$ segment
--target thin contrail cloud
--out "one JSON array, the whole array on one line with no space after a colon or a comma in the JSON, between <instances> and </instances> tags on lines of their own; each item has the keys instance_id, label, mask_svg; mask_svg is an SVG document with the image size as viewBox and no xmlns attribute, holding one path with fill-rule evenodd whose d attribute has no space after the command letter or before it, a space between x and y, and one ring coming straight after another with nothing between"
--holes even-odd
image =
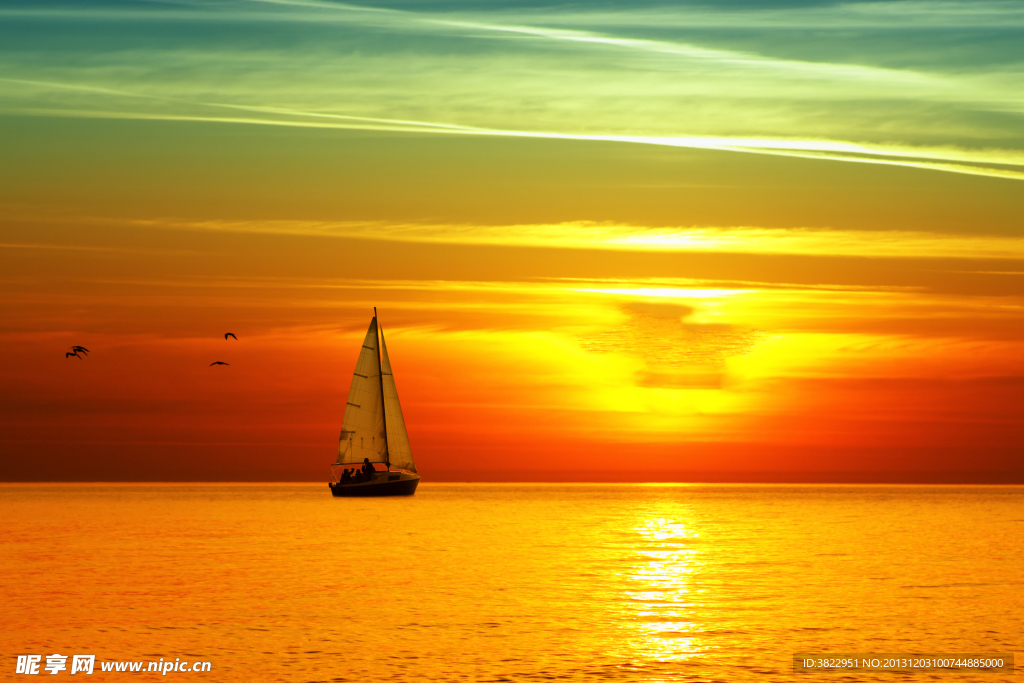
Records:
<instances>
[{"instance_id":1,"label":"thin contrail cloud","mask_svg":"<svg viewBox=\"0 0 1024 683\"><path fill-rule=\"evenodd\" d=\"M500 137L622 143L790 157L851 163L874 164L1019 180L1024 180L1024 171L1012 167L1024 167L1024 154L1006 150L976 151L924 147L868 145L843 141L812 139L782 139L710 136L654 136L607 134L584 134L554 131L534 131L477 127L438 122L358 116L308 111L279 107L195 101L167 96L152 95L86 85L4 78L0 81L47 88L85 92L100 95L161 101L194 107L237 111L264 115L259 117L185 113L46 108L21 108L9 111L37 115L65 117L178 121L377 131L422 134Z\"/></svg>"}]
</instances>

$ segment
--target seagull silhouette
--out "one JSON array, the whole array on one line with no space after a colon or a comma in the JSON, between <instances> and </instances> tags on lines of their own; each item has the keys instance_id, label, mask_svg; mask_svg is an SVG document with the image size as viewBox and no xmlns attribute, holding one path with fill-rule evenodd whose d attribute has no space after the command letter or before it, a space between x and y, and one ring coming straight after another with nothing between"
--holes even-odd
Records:
<instances>
[{"instance_id":1,"label":"seagull silhouette","mask_svg":"<svg viewBox=\"0 0 1024 683\"><path fill-rule=\"evenodd\" d=\"M229 332L230 333L226 333L225 332L224 337L226 341L228 338L228 337L235 338L233 339L237 340L237 338L234 334Z\"/></svg>"},{"instance_id":2,"label":"seagull silhouette","mask_svg":"<svg viewBox=\"0 0 1024 683\"><path fill-rule=\"evenodd\" d=\"M84 353L88 356L89 350L82 346L75 345L77 346L70 347L72 352L76 354L80 353Z\"/></svg>"},{"instance_id":3,"label":"seagull silhouette","mask_svg":"<svg viewBox=\"0 0 1024 683\"><path fill-rule=\"evenodd\" d=\"M65 358L66 357L67 358L72 356L78 358L81 360L83 358L76 353L78 352L66 352Z\"/></svg>"},{"instance_id":4,"label":"seagull silhouette","mask_svg":"<svg viewBox=\"0 0 1024 683\"><path fill-rule=\"evenodd\" d=\"M228 363L220 361L217 361L212 363L211 362L210 366L217 365L225 365L225 366L229 365Z\"/></svg>"}]
</instances>

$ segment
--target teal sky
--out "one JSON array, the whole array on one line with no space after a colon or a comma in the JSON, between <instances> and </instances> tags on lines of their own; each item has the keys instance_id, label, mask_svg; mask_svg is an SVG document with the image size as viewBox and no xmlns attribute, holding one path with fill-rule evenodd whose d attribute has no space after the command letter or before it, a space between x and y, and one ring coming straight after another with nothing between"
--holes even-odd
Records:
<instances>
[{"instance_id":1,"label":"teal sky","mask_svg":"<svg viewBox=\"0 0 1024 683\"><path fill-rule=\"evenodd\" d=\"M14 115L219 121L457 135L592 137L667 145L891 163L1021 178L1024 166L1024 70L1019 46L1024 42L1024 4L1017 2L926 2L665 4L600 2L587 4L431 2L351 4L323 1L260 0L232 2L5 2L0 12L0 113Z\"/></svg>"}]
</instances>

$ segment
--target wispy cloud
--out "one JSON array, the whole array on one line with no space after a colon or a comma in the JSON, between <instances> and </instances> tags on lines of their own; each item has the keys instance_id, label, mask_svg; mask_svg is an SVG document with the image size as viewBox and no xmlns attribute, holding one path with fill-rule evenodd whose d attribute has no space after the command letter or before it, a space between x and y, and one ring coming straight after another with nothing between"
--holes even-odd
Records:
<instances>
[{"instance_id":1,"label":"wispy cloud","mask_svg":"<svg viewBox=\"0 0 1024 683\"><path fill-rule=\"evenodd\" d=\"M36 18L73 25L84 37L72 46L19 43L16 34L0 52L1 72L11 86L0 93L0 108L9 113L184 120L407 132L608 141L791 156L928 169L1017 179L1024 152L1020 118L1024 110L1024 74L1011 56L992 52L981 67L947 63L931 41L921 47L912 67L903 62L905 38L891 38L881 46L875 34L850 40L861 47L841 60L811 48L801 51L799 36L777 44L757 40L723 41L716 33L698 30L706 23L737 27L794 21L838 27L858 17L910 28L924 15L1013 26L1022 13L1014 4L874 3L801 9L743 10L687 7L631 8L628 13L560 7L544 11L408 11L311 0L252 0L230 5L159 5L38 11ZM147 47L115 36L101 41L87 27L114 21L131 22L139 34L152 36ZM184 29L156 29L166 12L219 34L224 40L197 44ZM0 11L14 21L35 9ZM890 47L896 58L886 65L879 55Z\"/></svg>"},{"instance_id":2,"label":"wispy cloud","mask_svg":"<svg viewBox=\"0 0 1024 683\"><path fill-rule=\"evenodd\" d=\"M951 234L911 231L764 228L752 226L694 226L669 229L630 225L583 222L513 225L429 224L415 223L288 220L216 220L194 221L167 218L123 221L97 217L96 224L118 224L161 229L320 236L407 242L633 251L836 256L863 256L875 258L908 258L1024 259L1024 237Z\"/></svg>"},{"instance_id":3,"label":"wispy cloud","mask_svg":"<svg viewBox=\"0 0 1024 683\"><path fill-rule=\"evenodd\" d=\"M797 28L823 30L879 29L893 31L927 31L939 28L976 28L1009 29L1024 27L1024 7L1014 1L968 2L936 0L905 1L851 2L831 4L765 7L703 4L649 7L631 7L627 10L600 8L587 12L533 11L503 12L496 10L492 13L498 17L514 16L520 21L539 24L556 25L585 22L588 26L698 28L754 29L761 30Z\"/></svg>"},{"instance_id":4,"label":"wispy cloud","mask_svg":"<svg viewBox=\"0 0 1024 683\"><path fill-rule=\"evenodd\" d=\"M0 78L8 83L102 95L149 100L208 110L229 110L248 113L249 117L190 113L94 109L9 108L9 112L68 117L182 121L316 128L371 130L408 133L508 137L624 143L771 155L867 164L878 164L1019 180L1024 179L1024 172L1015 167L1024 167L1024 151L997 149L973 150L951 147L918 147L907 145L872 145L833 140L811 139L782 139L712 136L677 136L673 137L493 129L439 122L346 115L276 107L207 102L192 102L173 97L141 94L95 86Z\"/></svg>"}]
</instances>

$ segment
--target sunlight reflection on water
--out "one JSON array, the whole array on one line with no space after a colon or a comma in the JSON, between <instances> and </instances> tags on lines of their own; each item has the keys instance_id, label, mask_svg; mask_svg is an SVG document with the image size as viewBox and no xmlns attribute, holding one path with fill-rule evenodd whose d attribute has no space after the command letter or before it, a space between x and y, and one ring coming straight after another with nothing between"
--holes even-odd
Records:
<instances>
[{"instance_id":1,"label":"sunlight reflection on water","mask_svg":"<svg viewBox=\"0 0 1024 683\"><path fill-rule=\"evenodd\" d=\"M624 593L633 614L624 619L625 627L632 633L628 640L630 650L656 661L685 661L701 651L701 639L689 635L694 629L694 604L692 600L692 575L699 567L698 550L684 543L698 537L681 523L665 518L650 518L634 529L640 537L637 551L641 561L629 575L630 581Z\"/></svg>"}]
</instances>

